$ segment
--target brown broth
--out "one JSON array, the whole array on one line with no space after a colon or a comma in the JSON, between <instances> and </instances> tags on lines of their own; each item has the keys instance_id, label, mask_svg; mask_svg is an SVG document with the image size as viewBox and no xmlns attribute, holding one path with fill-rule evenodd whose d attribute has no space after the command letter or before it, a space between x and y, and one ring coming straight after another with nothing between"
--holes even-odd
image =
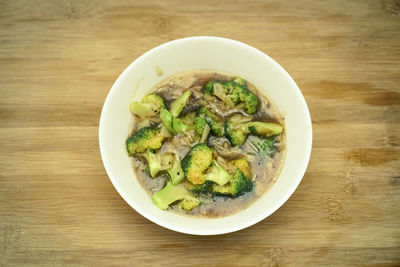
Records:
<instances>
[{"instance_id":1,"label":"brown broth","mask_svg":"<svg viewBox=\"0 0 400 267\"><path fill-rule=\"evenodd\" d=\"M240 147L226 147L229 142L225 137L210 136L208 144L216 149L219 155L228 160L245 156L250 163L254 187L252 191L236 198L207 196L201 197L202 204L191 211L184 211L180 209L178 205L171 205L169 210L180 214L184 214L193 216L220 217L231 215L246 208L268 191L275 182L278 177L284 161L286 149L285 148L285 129L279 137L278 150L272 158L263 158L256 154L249 141L253 136L249 136L248 141ZM218 80L222 81L233 80L235 76L219 72L209 71L192 71L176 74L166 79L157 84L151 91L162 96L168 105L185 91L189 89L193 92L194 97L193 104L193 108L197 105L197 101L201 102L200 97L203 86L208 80ZM150 196L163 188L168 178L168 174L162 173L154 180L146 171L146 162L133 156L132 158L132 164L139 182ZM284 119L273 102L265 95L260 92L254 85L247 81L248 89L257 95L260 101L259 109L254 116L254 120L270 122L278 122L284 125ZM170 141L164 141L163 146L160 150L161 153L166 152L170 152L173 148L181 160L189 151L191 146L182 146L181 143L186 140L187 136L182 134L178 134ZM225 106L217 99L215 103L211 103L218 110L220 115L227 115L236 112L241 112L238 110L227 110ZM141 122L136 116L132 122L131 131L132 135L137 129ZM155 118L152 122L159 122L159 118ZM190 111L185 108L183 113ZM221 117L225 120L224 116Z\"/></svg>"}]
</instances>

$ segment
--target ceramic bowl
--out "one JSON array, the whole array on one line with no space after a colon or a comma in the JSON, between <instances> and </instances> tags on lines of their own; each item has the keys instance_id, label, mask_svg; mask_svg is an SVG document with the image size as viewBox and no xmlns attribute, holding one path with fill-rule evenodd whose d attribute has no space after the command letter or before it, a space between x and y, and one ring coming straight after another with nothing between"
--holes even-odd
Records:
<instances>
[{"instance_id":1,"label":"ceramic bowl","mask_svg":"<svg viewBox=\"0 0 400 267\"><path fill-rule=\"evenodd\" d=\"M213 37L189 37L168 42L150 50L132 62L122 73L114 83L105 101L100 118L99 132L100 152L107 173L113 185L125 201L142 216L159 225L178 232L197 235L217 235L241 230L265 219L283 205L293 193L302 179L309 161L312 144L312 127L308 107L300 90L289 74L275 61L264 53L246 44L225 38ZM247 208L230 216L219 218L206 218L185 216L158 209L152 202L150 197L142 187L136 178L126 151L125 141L128 136L132 116L129 110L129 103L134 100L138 101L161 80L180 72L190 70L211 70L220 71L243 77L254 84L274 101L280 111L284 114L287 143L287 152L284 164L278 179L269 191Z\"/></svg>"}]
</instances>

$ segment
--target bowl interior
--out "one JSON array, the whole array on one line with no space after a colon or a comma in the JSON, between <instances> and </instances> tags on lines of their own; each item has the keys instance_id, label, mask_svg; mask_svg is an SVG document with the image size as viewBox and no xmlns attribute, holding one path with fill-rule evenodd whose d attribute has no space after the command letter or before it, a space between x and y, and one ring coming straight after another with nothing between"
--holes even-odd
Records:
<instances>
[{"instance_id":1,"label":"bowl interior","mask_svg":"<svg viewBox=\"0 0 400 267\"><path fill-rule=\"evenodd\" d=\"M292 194L302 179L310 157L312 137L311 122L308 109L304 99L296 84L283 68L265 54L254 48L239 42L227 39L214 37L193 37L173 41L154 48L137 59L122 73L113 86L105 102L101 116L99 129L100 147L101 154L105 168L114 186L127 203L146 218L166 228L180 232L192 234L207 235L227 233L242 229L260 221L278 209ZM285 162L277 182L267 193L246 209L231 216L213 219L184 216L160 210L152 203L150 198L138 182L133 171L125 149L125 143L132 118L128 108L131 101L141 99L155 84L169 76L187 70L205 70L203 69L228 72L246 78L267 94L276 104L285 117L285 126L287 142L287 152ZM163 70L163 76L156 75L159 68Z\"/></svg>"}]
</instances>

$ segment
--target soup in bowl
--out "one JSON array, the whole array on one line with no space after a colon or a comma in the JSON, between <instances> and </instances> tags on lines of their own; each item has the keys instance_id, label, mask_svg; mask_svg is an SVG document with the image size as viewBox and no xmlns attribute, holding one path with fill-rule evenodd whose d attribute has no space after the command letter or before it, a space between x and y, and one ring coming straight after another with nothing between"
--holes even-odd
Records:
<instances>
[{"instance_id":1,"label":"soup in bowl","mask_svg":"<svg viewBox=\"0 0 400 267\"><path fill-rule=\"evenodd\" d=\"M277 210L292 194L300 182L306 170L311 150L312 131L308 108L298 87L286 71L268 56L256 49L240 42L216 37L192 37L169 42L151 50L137 59L122 73L113 86L104 105L99 126L100 150L105 168L114 186L127 203L146 218L169 229L185 233L202 235L221 234L239 230L258 222Z\"/></svg>"}]
</instances>

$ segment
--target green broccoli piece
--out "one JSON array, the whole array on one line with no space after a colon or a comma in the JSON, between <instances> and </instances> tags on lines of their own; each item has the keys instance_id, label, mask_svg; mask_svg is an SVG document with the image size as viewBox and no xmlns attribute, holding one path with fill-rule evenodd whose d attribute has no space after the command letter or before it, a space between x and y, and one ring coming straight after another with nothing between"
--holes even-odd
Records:
<instances>
[{"instance_id":1,"label":"green broccoli piece","mask_svg":"<svg viewBox=\"0 0 400 267\"><path fill-rule=\"evenodd\" d=\"M204 118L204 119L208 124L210 127L212 132L217 135L219 136L223 136L224 134L224 128L222 123L218 120L217 116L208 109L207 108L202 106L203 107L200 107L197 113L200 118Z\"/></svg>"},{"instance_id":2,"label":"green broccoli piece","mask_svg":"<svg viewBox=\"0 0 400 267\"><path fill-rule=\"evenodd\" d=\"M213 149L208 147L205 143L200 143L192 147L192 148L182 161L181 165L187 179L194 184L201 184L205 182L205 178L203 172L209 168L212 162L213 153Z\"/></svg>"},{"instance_id":3,"label":"green broccoli piece","mask_svg":"<svg viewBox=\"0 0 400 267\"><path fill-rule=\"evenodd\" d=\"M194 120L194 124L195 130L198 135L202 135L202 134L204 130L204 128L207 123L205 118L203 117L195 117Z\"/></svg>"},{"instance_id":4,"label":"green broccoli piece","mask_svg":"<svg viewBox=\"0 0 400 267\"><path fill-rule=\"evenodd\" d=\"M243 144L246 140L248 132L248 129L245 127L240 127L251 120L251 118L249 117L243 116L239 114L235 114L226 120L225 125L225 135L231 143L234 146Z\"/></svg>"},{"instance_id":5,"label":"green broccoli piece","mask_svg":"<svg viewBox=\"0 0 400 267\"><path fill-rule=\"evenodd\" d=\"M283 126L277 123L273 123L259 122L256 121L252 122L248 122L246 125L251 133L257 135L266 136L264 137L274 136L280 134L283 130Z\"/></svg>"},{"instance_id":6,"label":"green broccoli piece","mask_svg":"<svg viewBox=\"0 0 400 267\"><path fill-rule=\"evenodd\" d=\"M178 117L187 103L190 96L191 96L192 92L189 90L187 90L180 96L171 103L170 108L170 112L173 117Z\"/></svg>"},{"instance_id":7,"label":"green broccoli piece","mask_svg":"<svg viewBox=\"0 0 400 267\"><path fill-rule=\"evenodd\" d=\"M147 161L150 173L150 175L154 178L156 178L157 174L161 171L169 169L172 165L173 157L170 153L166 153L162 154L161 155L153 150L147 150L145 153L141 154Z\"/></svg>"},{"instance_id":8,"label":"green broccoli piece","mask_svg":"<svg viewBox=\"0 0 400 267\"><path fill-rule=\"evenodd\" d=\"M245 176L241 170L237 169L236 170L231 181L226 185L222 186L217 184L213 184L213 194L217 196L223 196L236 197L241 195L245 193L246 192L250 192L253 188L253 184L251 180L245 177Z\"/></svg>"},{"instance_id":9,"label":"green broccoli piece","mask_svg":"<svg viewBox=\"0 0 400 267\"><path fill-rule=\"evenodd\" d=\"M214 150L203 143L195 145L188 154L182 161L182 168L188 181L195 185L203 184L207 181L212 181L217 183L221 185L225 184L232 178L227 171L222 168L217 162L213 160L213 156Z\"/></svg>"},{"instance_id":10,"label":"green broccoli piece","mask_svg":"<svg viewBox=\"0 0 400 267\"><path fill-rule=\"evenodd\" d=\"M142 101L140 102L135 101L130 104L130 112L142 118L149 117L151 117L159 114L161 110L162 109L166 107L164 101L162 97L156 94L148 94L142 98Z\"/></svg>"},{"instance_id":11,"label":"green broccoli piece","mask_svg":"<svg viewBox=\"0 0 400 267\"><path fill-rule=\"evenodd\" d=\"M175 134L176 133L173 128L173 117L169 111L165 108L163 108L160 113L160 118L165 127L173 134Z\"/></svg>"},{"instance_id":12,"label":"green broccoli piece","mask_svg":"<svg viewBox=\"0 0 400 267\"><path fill-rule=\"evenodd\" d=\"M265 138L255 137L249 138L249 141L257 151L259 154L265 157L272 157L275 153L277 151L276 144L276 136L270 136L272 137Z\"/></svg>"},{"instance_id":13,"label":"green broccoli piece","mask_svg":"<svg viewBox=\"0 0 400 267\"><path fill-rule=\"evenodd\" d=\"M197 195L202 194L209 192L213 183L210 181L206 181L202 184L194 184L186 180L184 183L184 184L188 190Z\"/></svg>"},{"instance_id":14,"label":"green broccoli piece","mask_svg":"<svg viewBox=\"0 0 400 267\"><path fill-rule=\"evenodd\" d=\"M174 132L179 133L184 133L192 129L193 127L190 125L184 123L180 118L174 117L173 116L172 123L172 127L174 131Z\"/></svg>"},{"instance_id":15,"label":"green broccoli piece","mask_svg":"<svg viewBox=\"0 0 400 267\"><path fill-rule=\"evenodd\" d=\"M232 108L236 106L235 105L237 102L236 96L233 94L231 94L231 90L230 85L234 82L223 83L215 82L213 85L213 95L220 99L223 103Z\"/></svg>"},{"instance_id":16,"label":"green broccoli piece","mask_svg":"<svg viewBox=\"0 0 400 267\"><path fill-rule=\"evenodd\" d=\"M181 163L177 154L174 154L174 157L172 161L172 167L169 169L167 171L170 176L170 179L173 185L175 185L181 182L184 178L184 173L181 166Z\"/></svg>"},{"instance_id":17,"label":"green broccoli piece","mask_svg":"<svg viewBox=\"0 0 400 267\"><path fill-rule=\"evenodd\" d=\"M235 167L244 173L245 177L249 178L250 180L251 176L251 170L249 162L243 158L241 158L234 160L230 161L230 164L234 165Z\"/></svg>"},{"instance_id":18,"label":"green broccoli piece","mask_svg":"<svg viewBox=\"0 0 400 267\"><path fill-rule=\"evenodd\" d=\"M244 103L244 111L249 114L255 114L257 111L259 105L259 101L257 96L253 93L249 91L248 90L247 94L241 95L241 102Z\"/></svg>"},{"instance_id":19,"label":"green broccoli piece","mask_svg":"<svg viewBox=\"0 0 400 267\"><path fill-rule=\"evenodd\" d=\"M212 166L208 169L204 176L206 181L210 181L214 182L219 185L224 185L229 182L232 178L232 176L221 166L215 161L214 160Z\"/></svg>"},{"instance_id":20,"label":"green broccoli piece","mask_svg":"<svg viewBox=\"0 0 400 267\"><path fill-rule=\"evenodd\" d=\"M277 123L272 123L253 121L244 121L246 118L238 114L234 115L225 122L225 135L231 143L234 146L238 145L242 145L246 140L248 134L250 133L266 137L272 136L280 134L283 130L283 126Z\"/></svg>"},{"instance_id":21,"label":"green broccoli piece","mask_svg":"<svg viewBox=\"0 0 400 267\"><path fill-rule=\"evenodd\" d=\"M152 199L153 203L159 208L163 210L167 210L169 205L179 200L188 200L191 202L184 203L184 208L190 208L188 207L194 208L200 205L200 201L193 195L188 191L182 183L175 185L169 182L167 182L166 186L161 190L153 194Z\"/></svg>"},{"instance_id":22,"label":"green broccoli piece","mask_svg":"<svg viewBox=\"0 0 400 267\"><path fill-rule=\"evenodd\" d=\"M199 206L202 203L197 199L183 199L180 203L179 201L179 205L183 210L187 211L190 211Z\"/></svg>"},{"instance_id":23,"label":"green broccoli piece","mask_svg":"<svg viewBox=\"0 0 400 267\"><path fill-rule=\"evenodd\" d=\"M214 89L213 87L215 82L216 84L216 81L209 81L204 85L203 92L206 95L213 95L214 93Z\"/></svg>"},{"instance_id":24,"label":"green broccoli piece","mask_svg":"<svg viewBox=\"0 0 400 267\"><path fill-rule=\"evenodd\" d=\"M133 135L126 140L126 145L127 151L130 156L134 155L138 153L142 153L146 151L151 149L156 150L161 149L162 143L165 138L161 133L159 128L155 126L150 126L146 127L140 129Z\"/></svg>"},{"instance_id":25,"label":"green broccoli piece","mask_svg":"<svg viewBox=\"0 0 400 267\"><path fill-rule=\"evenodd\" d=\"M210 81L205 84L203 91L205 95L211 95L215 96L220 99L223 103L232 108L236 106L240 107L241 102L245 112L249 114L255 114L257 111L259 103L258 97L247 89L246 82L243 78L237 78L233 81L221 82L214 81Z\"/></svg>"}]
</instances>

